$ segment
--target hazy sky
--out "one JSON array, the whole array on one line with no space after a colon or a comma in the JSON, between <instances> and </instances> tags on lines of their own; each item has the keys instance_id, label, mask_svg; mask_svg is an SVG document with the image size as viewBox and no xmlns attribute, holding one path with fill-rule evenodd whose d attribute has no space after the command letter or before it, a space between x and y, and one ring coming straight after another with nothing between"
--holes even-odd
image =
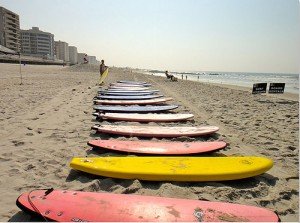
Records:
<instances>
[{"instance_id":1,"label":"hazy sky","mask_svg":"<svg viewBox=\"0 0 300 223\"><path fill-rule=\"evenodd\" d=\"M107 65L123 66L158 69L177 71L234 71L257 72L299 73L300 51L299 41L300 37L299 0L101 0L0 0L0 5L13 11L20 15L20 24L22 29L27 29L37 25L41 30L53 33L56 40L61 40L78 47L79 52L84 52L90 55L95 55L99 59L104 58Z\"/></svg>"}]
</instances>

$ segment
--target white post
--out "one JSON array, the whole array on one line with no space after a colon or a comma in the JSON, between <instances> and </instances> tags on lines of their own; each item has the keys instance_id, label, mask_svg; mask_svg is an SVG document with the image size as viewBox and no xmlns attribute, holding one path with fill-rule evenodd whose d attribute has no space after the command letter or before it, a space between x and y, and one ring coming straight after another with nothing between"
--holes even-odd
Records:
<instances>
[{"instance_id":1,"label":"white post","mask_svg":"<svg viewBox=\"0 0 300 223\"><path fill-rule=\"evenodd\" d=\"M24 84L22 82L22 78L21 65L21 53L19 53L19 62L20 68L19 66L20 70L19 68L21 81L20 85Z\"/></svg>"}]
</instances>

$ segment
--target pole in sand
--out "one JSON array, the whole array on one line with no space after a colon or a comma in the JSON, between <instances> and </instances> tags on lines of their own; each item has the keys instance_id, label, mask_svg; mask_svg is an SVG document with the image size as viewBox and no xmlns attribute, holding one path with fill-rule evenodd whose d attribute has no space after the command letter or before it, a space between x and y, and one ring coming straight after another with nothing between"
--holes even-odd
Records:
<instances>
[{"instance_id":1,"label":"pole in sand","mask_svg":"<svg viewBox=\"0 0 300 223\"><path fill-rule=\"evenodd\" d=\"M22 78L21 65L21 54L19 51L19 69L21 81L20 85L24 84L22 82Z\"/></svg>"}]
</instances>

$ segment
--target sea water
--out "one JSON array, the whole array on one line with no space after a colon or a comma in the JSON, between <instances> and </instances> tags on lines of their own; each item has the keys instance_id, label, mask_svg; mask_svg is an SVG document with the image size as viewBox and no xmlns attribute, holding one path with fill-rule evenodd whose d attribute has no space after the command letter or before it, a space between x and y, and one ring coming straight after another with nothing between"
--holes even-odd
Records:
<instances>
[{"instance_id":1,"label":"sea water","mask_svg":"<svg viewBox=\"0 0 300 223\"><path fill-rule=\"evenodd\" d=\"M299 74L289 74L267 73L255 73L233 72L213 72L207 71L209 72L168 72L173 75L179 79L189 80L203 82L212 83L233 85L245 87L252 88L254 83L268 83L268 89L271 82L272 83L285 83L285 91L290 93L299 94ZM158 71L144 70L145 75L146 74L166 77L163 71Z\"/></svg>"}]
</instances>

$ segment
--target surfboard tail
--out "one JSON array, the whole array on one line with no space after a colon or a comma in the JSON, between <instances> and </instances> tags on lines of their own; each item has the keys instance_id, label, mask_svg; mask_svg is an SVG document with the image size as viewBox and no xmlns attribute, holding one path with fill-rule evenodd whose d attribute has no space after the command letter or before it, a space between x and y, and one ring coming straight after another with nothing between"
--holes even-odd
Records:
<instances>
[{"instance_id":1,"label":"surfboard tail","mask_svg":"<svg viewBox=\"0 0 300 223\"><path fill-rule=\"evenodd\" d=\"M99 85L103 84L104 82L104 81L108 75L109 68L108 70L108 67L102 75L100 73L99 81Z\"/></svg>"}]
</instances>

